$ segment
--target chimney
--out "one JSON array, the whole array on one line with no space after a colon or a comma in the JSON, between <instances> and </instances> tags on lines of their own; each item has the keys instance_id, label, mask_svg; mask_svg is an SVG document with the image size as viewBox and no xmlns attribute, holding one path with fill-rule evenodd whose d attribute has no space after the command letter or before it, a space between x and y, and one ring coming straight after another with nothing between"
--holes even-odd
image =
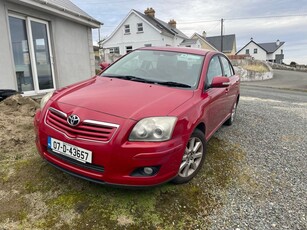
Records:
<instances>
[{"instance_id":1,"label":"chimney","mask_svg":"<svg viewBox=\"0 0 307 230\"><path fill-rule=\"evenodd\" d=\"M155 16L155 10L151 7L149 8L147 8L144 12L145 15L149 16L154 18Z\"/></svg>"},{"instance_id":2,"label":"chimney","mask_svg":"<svg viewBox=\"0 0 307 230\"><path fill-rule=\"evenodd\" d=\"M202 35L205 39L206 37L206 32L204 31L203 30Z\"/></svg>"},{"instance_id":3,"label":"chimney","mask_svg":"<svg viewBox=\"0 0 307 230\"><path fill-rule=\"evenodd\" d=\"M280 44L280 40L279 39L276 41L276 45L279 46Z\"/></svg>"},{"instance_id":4,"label":"chimney","mask_svg":"<svg viewBox=\"0 0 307 230\"><path fill-rule=\"evenodd\" d=\"M176 21L173 19L171 19L168 23L171 27L176 28Z\"/></svg>"}]
</instances>

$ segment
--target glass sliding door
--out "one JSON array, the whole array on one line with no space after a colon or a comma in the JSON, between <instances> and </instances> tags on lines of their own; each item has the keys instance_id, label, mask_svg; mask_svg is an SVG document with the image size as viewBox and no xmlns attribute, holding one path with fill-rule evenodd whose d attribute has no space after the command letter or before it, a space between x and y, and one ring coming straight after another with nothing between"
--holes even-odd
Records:
<instances>
[{"instance_id":1,"label":"glass sliding door","mask_svg":"<svg viewBox=\"0 0 307 230\"><path fill-rule=\"evenodd\" d=\"M49 43L47 30L47 26L46 24L34 21L31 20L31 26L33 46L34 53L34 57L36 65L38 84L39 91L40 90L52 89L54 88L52 72L51 59L49 48Z\"/></svg>"},{"instance_id":2,"label":"glass sliding door","mask_svg":"<svg viewBox=\"0 0 307 230\"><path fill-rule=\"evenodd\" d=\"M34 85L31 64L30 54L28 42L28 37L26 27L26 23L24 19L12 17L10 15L9 19L9 23L11 35L11 40L14 59L17 81L18 91L34 91Z\"/></svg>"},{"instance_id":3,"label":"glass sliding door","mask_svg":"<svg viewBox=\"0 0 307 230\"><path fill-rule=\"evenodd\" d=\"M44 21L38 20L31 18L23 18L15 16L9 16L11 39L17 80L18 90L28 94L32 94L45 92L55 89L52 62L52 57L49 38L48 23Z\"/></svg>"}]
</instances>

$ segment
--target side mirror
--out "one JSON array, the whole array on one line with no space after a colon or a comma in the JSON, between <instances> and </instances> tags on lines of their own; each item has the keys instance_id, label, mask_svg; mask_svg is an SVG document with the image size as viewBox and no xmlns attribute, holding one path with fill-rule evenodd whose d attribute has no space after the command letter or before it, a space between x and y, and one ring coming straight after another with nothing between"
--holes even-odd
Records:
<instances>
[{"instance_id":1,"label":"side mirror","mask_svg":"<svg viewBox=\"0 0 307 230\"><path fill-rule=\"evenodd\" d=\"M100 69L103 70L110 66L110 63L105 62L101 62L103 63L100 63Z\"/></svg>"},{"instance_id":2,"label":"side mirror","mask_svg":"<svg viewBox=\"0 0 307 230\"><path fill-rule=\"evenodd\" d=\"M218 76L214 77L211 84L211 88L221 88L228 87L230 85L230 81L229 78L221 76Z\"/></svg>"}]
</instances>

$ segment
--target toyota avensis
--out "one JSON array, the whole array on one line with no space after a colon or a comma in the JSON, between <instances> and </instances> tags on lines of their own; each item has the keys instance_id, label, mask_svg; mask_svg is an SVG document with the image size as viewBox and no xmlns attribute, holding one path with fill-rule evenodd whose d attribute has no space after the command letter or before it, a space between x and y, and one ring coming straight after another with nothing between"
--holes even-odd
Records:
<instances>
[{"instance_id":1,"label":"toyota avensis","mask_svg":"<svg viewBox=\"0 0 307 230\"><path fill-rule=\"evenodd\" d=\"M222 124L232 125L234 119L239 97L239 79L226 56L218 52L190 48L150 47L136 50L123 57L105 69L101 74L90 79L61 89L46 95L41 102L41 107L37 112L35 118L36 144L40 154L45 160L55 167L73 175L92 181L104 184L136 186L145 186L156 185L169 181L176 183L184 183L190 181L199 171L203 163L206 152L206 142Z\"/></svg>"}]
</instances>

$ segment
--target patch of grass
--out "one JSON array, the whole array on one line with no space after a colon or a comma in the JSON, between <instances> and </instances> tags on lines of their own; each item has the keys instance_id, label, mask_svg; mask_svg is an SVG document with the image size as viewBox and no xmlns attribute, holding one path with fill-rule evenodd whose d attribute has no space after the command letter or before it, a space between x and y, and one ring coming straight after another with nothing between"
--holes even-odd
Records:
<instances>
[{"instance_id":1,"label":"patch of grass","mask_svg":"<svg viewBox=\"0 0 307 230\"><path fill-rule=\"evenodd\" d=\"M269 70L265 65L259 64L251 64L249 65L244 65L243 68L249 71L259 72L263 73L264 72L268 72Z\"/></svg>"},{"instance_id":2,"label":"patch of grass","mask_svg":"<svg viewBox=\"0 0 307 230\"><path fill-rule=\"evenodd\" d=\"M237 146L231 145L213 137L208 143L206 159L202 169L196 178L189 183L182 185L165 184L151 189L133 190L106 187L70 176L46 164L38 155L26 160L19 160L11 166L17 171L4 182L3 190L9 192L13 186L18 192L13 198L23 202L15 203L14 209L3 209L0 217L7 217L21 212L21 216L15 218L20 228L28 226L39 229L56 228L87 229L206 229L211 226L209 219L210 214L223 206L229 189L233 186L239 186L243 184L248 184L254 189L254 183L245 164L245 153ZM1 199L0 203L1 207L7 206L11 199Z\"/></svg>"}]
</instances>

